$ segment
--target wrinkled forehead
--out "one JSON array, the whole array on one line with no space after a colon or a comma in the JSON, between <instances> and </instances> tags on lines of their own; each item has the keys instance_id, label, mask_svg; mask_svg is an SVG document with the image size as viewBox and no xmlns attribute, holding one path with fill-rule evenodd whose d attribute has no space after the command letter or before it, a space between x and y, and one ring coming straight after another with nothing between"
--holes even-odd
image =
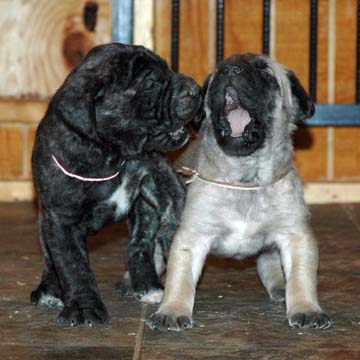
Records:
<instances>
[{"instance_id":1,"label":"wrinkled forehead","mask_svg":"<svg viewBox=\"0 0 360 360\"><path fill-rule=\"evenodd\" d=\"M251 53L246 53L244 54L236 54L226 59L218 65L218 69L231 65L243 65L251 67L255 69L262 69L266 68L271 69L276 77L286 76L288 70L283 66L270 57L263 55Z\"/></svg>"}]
</instances>

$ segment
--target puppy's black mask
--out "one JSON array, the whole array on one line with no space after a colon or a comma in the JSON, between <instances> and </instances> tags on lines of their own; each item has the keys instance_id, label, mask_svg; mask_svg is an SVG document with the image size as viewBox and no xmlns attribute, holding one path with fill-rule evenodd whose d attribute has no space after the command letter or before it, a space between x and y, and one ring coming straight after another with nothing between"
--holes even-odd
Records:
<instances>
[{"instance_id":1,"label":"puppy's black mask","mask_svg":"<svg viewBox=\"0 0 360 360\"><path fill-rule=\"evenodd\" d=\"M52 101L57 112L63 115L63 120L75 131L102 146L108 147L119 152L125 157L136 157L147 151L158 151L163 152L176 149L185 144L189 137L188 131L185 127L198 110L201 104L201 88L191 79L171 71L162 59L144 47L117 44L99 46L90 51L86 58L70 75Z\"/></svg>"},{"instance_id":2,"label":"puppy's black mask","mask_svg":"<svg viewBox=\"0 0 360 360\"><path fill-rule=\"evenodd\" d=\"M217 70L207 85L207 105L211 112L211 120L213 124L216 140L226 154L237 157L250 155L262 147L267 136L269 136L274 119L273 114L280 96L280 86L272 70L268 67L264 58L253 54L245 54L243 55L235 55L227 59L218 66ZM293 120L301 120L312 115L314 110L313 104L298 80L292 72L287 72L295 104L298 110Z\"/></svg>"}]
</instances>

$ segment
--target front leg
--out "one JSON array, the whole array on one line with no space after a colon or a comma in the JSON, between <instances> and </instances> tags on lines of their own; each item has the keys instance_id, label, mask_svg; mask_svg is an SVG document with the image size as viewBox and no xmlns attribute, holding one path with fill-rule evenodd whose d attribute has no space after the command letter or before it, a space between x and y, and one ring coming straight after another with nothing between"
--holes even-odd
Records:
<instances>
[{"instance_id":1,"label":"front leg","mask_svg":"<svg viewBox=\"0 0 360 360\"><path fill-rule=\"evenodd\" d=\"M96 283L95 276L90 266L86 245L86 239L75 226L65 225L61 222L62 218L51 212L43 213L44 231L45 239L62 291L64 306L58 317L58 324L64 326L72 326L83 324L90 326L96 323L109 323L109 317L106 309L101 299Z\"/></svg>"},{"instance_id":2,"label":"front leg","mask_svg":"<svg viewBox=\"0 0 360 360\"><path fill-rule=\"evenodd\" d=\"M161 304L157 312L151 315L147 322L150 328L165 331L171 330L174 331L179 331L193 327L193 322L192 315L195 297L196 287L206 257L209 251L209 246L200 240L196 235L189 232L182 231L180 228L175 237L171 246L167 269L164 296Z\"/></svg>"},{"instance_id":3,"label":"front leg","mask_svg":"<svg viewBox=\"0 0 360 360\"><path fill-rule=\"evenodd\" d=\"M157 303L161 301L163 291L163 287L157 271L154 259L155 255L156 236L159 228L159 217L154 206L147 201L142 195L140 195L134 202L129 214L130 236L127 244L126 251L128 267L128 271L120 282L116 286L116 292L121 295L131 294L139 301L150 303Z\"/></svg>"},{"instance_id":4,"label":"front leg","mask_svg":"<svg viewBox=\"0 0 360 360\"><path fill-rule=\"evenodd\" d=\"M286 280L286 299L287 315L290 326L294 327L318 329L326 329L332 326L332 320L322 310L319 304L317 294L318 247L316 241L310 229L305 229L303 232L291 234L288 239L280 244L281 257L284 269Z\"/></svg>"}]
</instances>

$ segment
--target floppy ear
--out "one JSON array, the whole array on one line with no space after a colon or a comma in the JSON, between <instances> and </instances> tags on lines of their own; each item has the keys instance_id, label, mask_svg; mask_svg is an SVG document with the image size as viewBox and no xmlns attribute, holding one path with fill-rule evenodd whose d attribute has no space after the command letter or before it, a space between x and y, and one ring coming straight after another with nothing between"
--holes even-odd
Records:
<instances>
[{"instance_id":1,"label":"floppy ear","mask_svg":"<svg viewBox=\"0 0 360 360\"><path fill-rule=\"evenodd\" d=\"M313 116L315 112L315 108L314 104L312 100L303 87L298 79L292 71L288 71L288 76L290 83L292 95L293 98L297 107L296 111L294 115L294 122L300 122L304 120Z\"/></svg>"},{"instance_id":2,"label":"floppy ear","mask_svg":"<svg viewBox=\"0 0 360 360\"><path fill-rule=\"evenodd\" d=\"M128 47L118 44L111 44L107 45L101 45L92 49L84 59L70 74L54 96L51 102L50 109L60 116L64 122L74 131L82 135L82 137L95 142L101 142L98 137L96 131L95 102L102 98L104 88L113 75L113 68L112 63L114 59L118 59L117 65L121 64L116 69L118 74L123 74L127 76L130 65L126 57L129 54ZM124 60L122 54L126 55Z\"/></svg>"},{"instance_id":3,"label":"floppy ear","mask_svg":"<svg viewBox=\"0 0 360 360\"><path fill-rule=\"evenodd\" d=\"M200 128L202 123L206 116L205 109L205 100L207 91L212 78L212 74L209 74L206 79L202 87L201 95L202 97L202 105L198 113L191 122L191 126L198 132Z\"/></svg>"}]
</instances>

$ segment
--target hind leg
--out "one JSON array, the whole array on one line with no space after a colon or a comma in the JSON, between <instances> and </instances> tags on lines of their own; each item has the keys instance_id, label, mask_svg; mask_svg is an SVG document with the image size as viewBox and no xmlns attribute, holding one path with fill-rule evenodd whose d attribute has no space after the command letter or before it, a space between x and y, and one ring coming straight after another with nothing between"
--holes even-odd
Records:
<instances>
[{"instance_id":1,"label":"hind leg","mask_svg":"<svg viewBox=\"0 0 360 360\"><path fill-rule=\"evenodd\" d=\"M51 259L53 267L48 267L45 272L40 287L34 292L34 300L37 294L41 294L44 287L47 295L49 290L48 284L54 285L54 273L56 274L62 290L62 299L64 306L59 315L57 321L60 326L73 326L83 324L90 326L97 323L109 323L109 317L105 306L101 299L97 286L95 276L90 265L87 251L86 240L84 235L77 226L62 223L62 217L50 210L43 210L42 217L42 239L45 250L45 265L51 265L48 260Z\"/></svg>"},{"instance_id":2,"label":"hind leg","mask_svg":"<svg viewBox=\"0 0 360 360\"><path fill-rule=\"evenodd\" d=\"M39 233L40 241L42 248L44 256L43 263L43 272L41 282L35 290L31 292L31 303L34 305L43 305L51 307L57 307L55 306L63 307L63 299L62 290L47 246L45 239L44 231L44 227L41 214L39 220Z\"/></svg>"},{"instance_id":3,"label":"hind leg","mask_svg":"<svg viewBox=\"0 0 360 360\"><path fill-rule=\"evenodd\" d=\"M270 297L271 300L277 302L285 303L285 280L281 262L280 253L276 250L271 250L273 251L263 253L258 257L257 262L257 268L259 276Z\"/></svg>"}]
</instances>

